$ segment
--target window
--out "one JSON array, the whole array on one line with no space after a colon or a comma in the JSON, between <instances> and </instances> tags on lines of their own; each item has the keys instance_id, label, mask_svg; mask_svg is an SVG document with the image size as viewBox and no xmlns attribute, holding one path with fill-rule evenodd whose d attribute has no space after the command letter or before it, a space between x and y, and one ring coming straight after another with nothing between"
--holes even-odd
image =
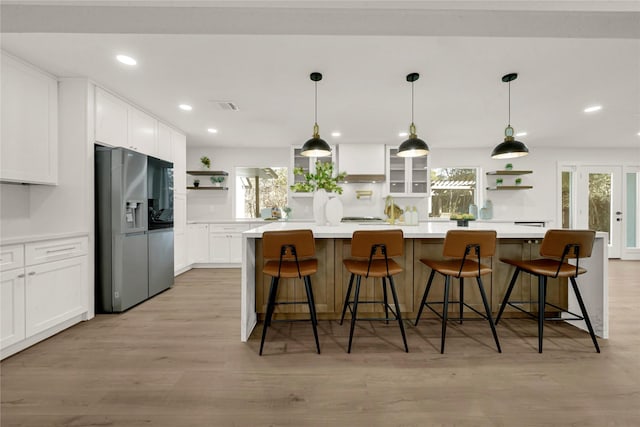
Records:
<instances>
[{"instance_id":1,"label":"window","mask_svg":"<svg viewBox=\"0 0 640 427\"><path fill-rule=\"evenodd\" d=\"M469 213L469 205L477 204L478 186L478 168L432 168L430 172L431 190L430 194L431 200L430 204L431 208L430 217L447 217L453 213Z\"/></svg>"},{"instance_id":2,"label":"window","mask_svg":"<svg viewBox=\"0 0 640 427\"><path fill-rule=\"evenodd\" d=\"M287 180L288 172L287 168L268 167L264 168L258 168L238 167L236 170L236 218L258 218L271 217L272 213L280 213L282 208L286 206L287 202Z\"/></svg>"}]
</instances>

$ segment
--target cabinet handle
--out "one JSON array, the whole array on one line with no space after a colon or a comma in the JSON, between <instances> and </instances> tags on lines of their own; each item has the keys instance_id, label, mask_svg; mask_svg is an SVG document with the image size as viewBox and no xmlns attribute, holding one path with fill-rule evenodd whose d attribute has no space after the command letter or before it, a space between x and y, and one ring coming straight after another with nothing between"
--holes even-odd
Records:
<instances>
[{"instance_id":1,"label":"cabinet handle","mask_svg":"<svg viewBox=\"0 0 640 427\"><path fill-rule=\"evenodd\" d=\"M16 277L20 278L24 278L25 276L25 274L20 274Z\"/></svg>"},{"instance_id":2,"label":"cabinet handle","mask_svg":"<svg viewBox=\"0 0 640 427\"><path fill-rule=\"evenodd\" d=\"M68 248L55 249L47 250L46 252L47 254L52 253L61 252L71 250L72 250L76 247L66 247Z\"/></svg>"},{"instance_id":3,"label":"cabinet handle","mask_svg":"<svg viewBox=\"0 0 640 427\"><path fill-rule=\"evenodd\" d=\"M36 275L36 272L34 271L28 273L29 276L33 276Z\"/></svg>"}]
</instances>

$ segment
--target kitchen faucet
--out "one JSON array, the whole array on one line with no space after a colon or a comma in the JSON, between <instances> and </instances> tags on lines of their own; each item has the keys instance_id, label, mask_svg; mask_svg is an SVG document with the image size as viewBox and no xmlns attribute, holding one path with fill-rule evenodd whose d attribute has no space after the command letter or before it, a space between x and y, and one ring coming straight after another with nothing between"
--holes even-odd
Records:
<instances>
[{"instance_id":1,"label":"kitchen faucet","mask_svg":"<svg viewBox=\"0 0 640 427\"><path fill-rule=\"evenodd\" d=\"M394 210L395 205L393 197L390 195L388 195L385 200L385 206L384 211L387 216L388 216L388 220L387 220L390 224L394 224L395 222L395 208Z\"/></svg>"}]
</instances>

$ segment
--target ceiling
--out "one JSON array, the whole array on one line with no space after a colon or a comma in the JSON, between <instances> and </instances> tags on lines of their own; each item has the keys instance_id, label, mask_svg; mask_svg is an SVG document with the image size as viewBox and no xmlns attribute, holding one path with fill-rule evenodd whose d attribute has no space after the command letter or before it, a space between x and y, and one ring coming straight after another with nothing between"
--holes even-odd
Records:
<instances>
[{"instance_id":1,"label":"ceiling","mask_svg":"<svg viewBox=\"0 0 640 427\"><path fill-rule=\"evenodd\" d=\"M419 135L434 150L443 148L492 147L502 140L508 109L508 86L500 80L505 73L518 72L520 77L511 84L511 124L529 147L639 147L640 143L640 6L639 2L484 2L480 1L426 2L278 2L264 1L242 2L5 2L2 6L2 48L60 77L87 76L187 133L189 146L230 147L282 147L302 143L311 136L314 116L314 86L308 75L317 70L325 76L318 86L318 120L321 136L331 143L375 143L396 144L404 140L397 133L408 130L411 116L411 87L404 77L412 71L422 75L415 85L415 121ZM138 65L130 68L115 61L115 55L123 53L138 59ZM241 108L237 112L221 110L215 101L233 101ZM598 103L603 109L587 115L582 109ZM193 105L193 112L178 110L180 102ZM333 131L341 131L341 137L331 137ZM207 133L208 128L218 129L218 134Z\"/></svg>"}]
</instances>

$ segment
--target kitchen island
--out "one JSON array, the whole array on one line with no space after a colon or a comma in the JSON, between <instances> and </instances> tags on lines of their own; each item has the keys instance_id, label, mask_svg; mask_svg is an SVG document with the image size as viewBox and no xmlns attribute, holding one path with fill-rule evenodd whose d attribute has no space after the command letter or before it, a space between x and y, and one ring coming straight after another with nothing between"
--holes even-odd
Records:
<instances>
[{"instance_id":1,"label":"kitchen island","mask_svg":"<svg viewBox=\"0 0 640 427\"><path fill-rule=\"evenodd\" d=\"M312 278L318 316L322 320L339 320L349 277L341 262L350 255L350 239L355 230L403 229L405 241L404 257L395 258L405 270L395 278L404 319L415 319L430 270L418 260L422 257L441 259L443 240L448 230L458 228L454 222L425 222L415 226L345 223L335 226L319 226L313 223L287 222L271 223L243 232L243 244L241 318L241 341L247 341L260 316L264 314L269 281L262 273L262 236L265 231L311 229L315 236L319 270ZM462 229L496 230L498 239L495 257L483 259L494 271L483 279L493 314L497 313L514 269L499 261L500 257L529 259L538 257L540 243L546 232L546 228L499 223L473 223ZM578 283L596 334L604 339L608 337L607 233L597 233L591 257L579 263L589 271L579 277ZM579 312L578 302L572 292L568 292L565 279L549 280L548 301L574 312ZM537 301L537 280L529 275L521 274L511 299ZM291 279L282 281L278 298L282 300L304 299L301 293L305 289ZM303 306L287 305L285 309L276 311L284 318L309 318ZM382 288L372 279L365 279L360 298L377 298ZM466 284L465 301L472 305L481 304L477 288ZM428 300L442 299L441 279L438 274ZM377 307L368 307L369 311L359 310L359 314L376 316ZM503 317L517 317L518 313L508 307ZM574 326L587 330L583 321L570 321ZM457 298L457 281L454 282L452 300Z\"/></svg>"}]
</instances>

